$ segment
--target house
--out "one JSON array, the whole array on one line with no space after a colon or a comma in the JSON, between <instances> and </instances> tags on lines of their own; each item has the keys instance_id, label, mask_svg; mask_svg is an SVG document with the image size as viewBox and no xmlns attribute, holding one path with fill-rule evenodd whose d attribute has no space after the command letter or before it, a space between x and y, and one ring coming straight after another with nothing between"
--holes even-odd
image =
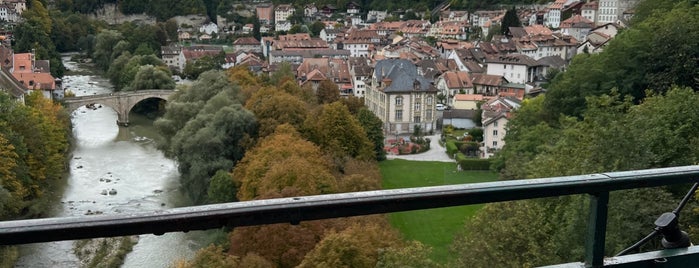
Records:
<instances>
[{"instance_id":1,"label":"house","mask_svg":"<svg viewBox=\"0 0 699 268\"><path fill-rule=\"evenodd\" d=\"M480 64L485 64L486 54L479 48L468 48L466 49L453 49L447 58L454 60L458 67L460 71L482 72Z\"/></svg>"},{"instance_id":2,"label":"house","mask_svg":"<svg viewBox=\"0 0 699 268\"><path fill-rule=\"evenodd\" d=\"M200 26L199 31L200 33L204 33L208 35L218 34L219 30L218 25L212 22Z\"/></svg>"},{"instance_id":3,"label":"house","mask_svg":"<svg viewBox=\"0 0 699 268\"><path fill-rule=\"evenodd\" d=\"M576 40L584 40L594 26L594 22L580 15L575 15L570 18L563 21L560 25L561 32L565 35L573 36Z\"/></svg>"},{"instance_id":4,"label":"house","mask_svg":"<svg viewBox=\"0 0 699 268\"><path fill-rule=\"evenodd\" d=\"M304 8L304 17L308 18L312 18L313 17L318 13L318 8L314 5L316 4L306 4Z\"/></svg>"},{"instance_id":5,"label":"house","mask_svg":"<svg viewBox=\"0 0 699 268\"><path fill-rule=\"evenodd\" d=\"M314 91L318 88L319 84L324 80L329 80L335 83L340 91L340 96L348 96L353 94L352 79L350 73L350 68L345 59L315 58L304 58L302 62L297 69L297 73L296 75L301 85L310 84Z\"/></svg>"},{"instance_id":6,"label":"house","mask_svg":"<svg viewBox=\"0 0 699 268\"><path fill-rule=\"evenodd\" d=\"M507 130L506 126L514 110L518 109L521 105L521 101L515 98L507 97L497 97L481 105L482 113L482 123L484 140L481 149L481 158L490 158L505 145L504 138Z\"/></svg>"},{"instance_id":7,"label":"house","mask_svg":"<svg viewBox=\"0 0 699 268\"><path fill-rule=\"evenodd\" d=\"M599 0L596 23L599 24L616 23L623 18L623 13L628 10L632 9L637 5L640 0Z\"/></svg>"},{"instance_id":8,"label":"house","mask_svg":"<svg viewBox=\"0 0 699 268\"><path fill-rule=\"evenodd\" d=\"M418 74L416 66L411 61L400 59L377 60L372 76L367 85L367 91L365 95L365 106L384 122L384 133L391 134L411 133L415 127L419 127L424 131L433 131L436 127L436 100L437 90L432 81Z\"/></svg>"},{"instance_id":9,"label":"house","mask_svg":"<svg viewBox=\"0 0 699 268\"><path fill-rule=\"evenodd\" d=\"M591 21L596 25L597 25L597 20L598 2L596 1L592 1L584 4L581 9L581 15L585 18ZM581 40L583 39L579 39L577 40Z\"/></svg>"},{"instance_id":10,"label":"house","mask_svg":"<svg viewBox=\"0 0 699 268\"><path fill-rule=\"evenodd\" d=\"M15 80L21 84L24 90L41 90L42 94L48 99L54 99L62 96L62 93L56 92L56 90L61 88L56 83L61 79L55 79L50 73L50 66L48 60L35 60L35 53L13 53L12 68L9 70Z\"/></svg>"},{"instance_id":11,"label":"house","mask_svg":"<svg viewBox=\"0 0 699 268\"><path fill-rule=\"evenodd\" d=\"M451 106L455 109L466 110L476 110L480 104L487 98L480 94L455 94L451 100L452 104Z\"/></svg>"},{"instance_id":12,"label":"house","mask_svg":"<svg viewBox=\"0 0 699 268\"><path fill-rule=\"evenodd\" d=\"M332 28L323 28L319 34L319 37L329 43L333 42L338 36L338 34L343 32L343 30Z\"/></svg>"},{"instance_id":13,"label":"house","mask_svg":"<svg viewBox=\"0 0 699 268\"><path fill-rule=\"evenodd\" d=\"M608 24L601 25L591 30L582 43L577 49L577 53L597 53L601 52L606 45L616 36L621 27L614 23L606 23Z\"/></svg>"},{"instance_id":14,"label":"house","mask_svg":"<svg viewBox=\"0 0 699 268\"><path fill-rule=\"evenodd\" d=\"M564 6L568 0L555 0L554 2L550 4L547 8L548 12L547 13L546 25L549 27L554 28L559 28L560 22L561 22L562 12Z\"/></svg>"},{"instance_id":15,"label":"house","mask_svg":"<svg viewBox=\"0 0 699 268\"><path fill-rule=\"evenodd\" d=\"M352 2L347 3L346 8L346 13L352 15L359 14L361 10L361 5L356 2L350 1Z\"/></svg>"},{"instance_id":16,"label":"house","mask_svg":"<svg viewBox=\"0 0 699 268\"><path fill-rule=\"evenodd\" d=\"M252 24L245 24L244 26L243 24L242 30L243 34L248 34L252 33L254 29L254 25Z\"/></svg>"},{"instance_id":17,"label":"house","mask_svg":"<svg viewBox=\"0 0 699 268\"><path fill-rule=\"evenodd\" d=\"M474 94L482 94L486 96L495 96L499 93L501 85L508 83L507 79L500 75L476 74L472 74L472 82L474 89Z\"/></svg>"},{"instance_id":18,"label":"house","mask_svg":"<svg viewBox=\"0 0 699 268\"><path fill-rule=\"evenodd\" d=\"M372 73L372 69L369 65L369 59L362 57L350 57L348 61L350 75L352 79L353 91L355 97L364 97L366 92L366 86L365 81L371 77Z\"/></svg>"},{"instance_id":19,"label":"house","mask_svg":"<svg viewBox=\"0 0 699 268\"><path fill-rule=\"evenodd\" d=\"M478 126L474 120L477 114L477 110L465 109L450 109L442 112L442 125L451 125L455 127L455 128L468 129L476 128Z\"/></svg>"},{"instance_id":20,"label":"house","mask_svg":"<svg viewBox=\"0 0 699 268\"><path fill-rule=\"evenodd\" d=\"M258 40L253 37L238 37L233 43L233 47L234 51L239 52L256 52L261 53L262 51L262 47L259 40Z\"/></svg>"},{"instance_id":21,"label":"house","mask_svg":"<svg viewBox=\"0 0 699 268\"><path fill-rule=\"evenodd\" d=\"M289 4L282 4L277 6L274 10L275 24L275 31L288 31L291 29L292 23L287 19L295 13L295 9Z\"/></svg>"},{"instance_id":22,"label":"house","mask_svg":"<svg viewBox=\"0 0 699 268\"><path fill-rule=\"evenodd\" d=\"M298 49L278 50L274 50L269 53L268 60L269 64L277 64L283 62L287 62L293 64L301 64L305 58L337 58L346 59L350 57L349 51L345 50L338 50L327 48L314 48L310 49Z\"/></svg>"},{"instance_id":23,"label":"house","mask_svg":"<svg viewBox=\"0 0 699 268\"><path fill-rule=\"evenodd\" d=\"M536 60L544 57L557 55L567 61L571 60L574 55L577 54L578 40L571 36L558 33L554 33L548 28L542 25L523 26L523 31L515 27L511 27L513 37L510 43L514 44L516 49L517 53L526 55Z\"/></svg>"},{"instance_id":24,"label":"house","mask_svg":"<svg viewBox=\"0 0 699 268\"><path fill-rule=\"evenodd\" d=\"M486 68L486 74L491 75L498 75L503 77L513 83L523 83L521 84L532 82L535 80L538 63L530 57L522 54L508 54L506 55L502 55L498 57L490 58L486 60L487 67Z\"/></svg>"},{"instance_id":25,"label":"house","mask_svg":"<svg viewBox=\"0 0 699 268\"><path fill-rule=\"evenodd\" d=\"M161 59L172 71L179 70L180 64L179 62L180 58L179 56L181 51L182 47L178 46L161 46Z\"/></svg>"},{"instance_id":26,"label":"house","mask_svg":"<svg viewBox=\"0 0 699 268\"><path fill-rule=\"evenodd\" d=\"M178 30L178 39L180 42L192 40L193 38L189 32L187 31L182 30Z\"/></svg>"},{"instance_id":27,"label":"house","mask_svg":"<svg viewBox=\"0 0 699 268\"><path fill-rule=\"evenodd\" d=\"M265 3L267 4L261 4L256 6L256 14L258 18L259 23L262 25L269 25L274 23L273 18L274 20L274 9L272 4L271 4Z\"/></svg>"},{"instance_id":28,"label":"house","mask_svg":"<svg viewBox=\"0 0 699 268\"><path fill-rule=\"evenodd\" d=\"M440 40L444 39L467 40L468 38L468 32L469 26L466 21L439 21L433 24L432 24L427 36L431 36L436 38Z\"/></svg>"},{"instance_id":29,"label":"house","mask_svg":"<svg viewBox=\"0 0 699 268\"><path fill-rule=\"evenodd\" d=\"M450 106L454 106L453 97L458 94L473 94L474 92L473 86L470 75L464 71L446 71L437 79L436 86L439 91L439 93L446 97L446 104Z\"/></svg>"},{"instance_id":30,"label":"house","mask_svg":"<svg viewBox=\"0 0 699 268\"><path fill-rule=\"evenodd\" d=\"M367 18L366 22L368 23L372 23L381 22L386 19L387 15L388 17L388 13L387 11L369 10L367 14Z\"/></svg>"},{"instance_id":31,"label":"house","mask_svg":"<svg viewBox=\"0 0 699 268\"><path fill-rule=\"evenodd\" d=\"M469 20L469 12L467 11L462 11L448 10L449 9L440 11L440 15L439 17L440 21L451 21L466 22L466 24Z\"/></svg>"},{"instance_id":32,"label":"house","mask_svg":"<svg viewBox=\"0 0 699 268\"><path fill-rule=\"evenodd\" d=\"M205 56L214 57L218 55L223 52L223 48L219 46L211 46L200 45L196 46L184 47L180 50L179 58L179 62L178 71L182 73L187 64L195 61Z\"/></svg>"},{"instance_id":33,"label":"house","mask_svg":"<svg viewBox=\"0 0 699 268\"><path fill-rule=\"evenodd\" d=\"M322 6L319 11L321 14L327 17L331 17L335 12L336 14L337 9L334 5L330 4L325 4L327 5Z\"/></svg>"},{"instance_id":34,"label":"house","mask_svg":"<svg viewBox=\"0 0 699 268\"><path fill-rule=\"evenodd\" d=\"M345 38L341 41L343 49L350 51L350 57L369 57L374 49L374 47L380 43L381 39L377 32L373 30L355 30L347 31Z\"/></svg>"}]
</instances>

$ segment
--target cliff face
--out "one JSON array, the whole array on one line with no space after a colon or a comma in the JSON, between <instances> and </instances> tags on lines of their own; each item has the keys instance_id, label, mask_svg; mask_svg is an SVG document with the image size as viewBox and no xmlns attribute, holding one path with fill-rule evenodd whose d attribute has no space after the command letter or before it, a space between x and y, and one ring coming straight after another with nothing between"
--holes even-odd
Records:
<instances>
[{"instance_id":1,"label":"cliff face","mask_svg":"<svg viewBox=\"0 0 699 268\"><path fill-rule=\"evenodd\" d=\"M137 22L142 23L155 24L156 18L145 14L138 14L126 15L121 12L116 4L104 4L104 7L98 10L93 13L89 14L90 18L104 21L112 25L125 23L126 22Z\"/></svg>"}]
</instances>

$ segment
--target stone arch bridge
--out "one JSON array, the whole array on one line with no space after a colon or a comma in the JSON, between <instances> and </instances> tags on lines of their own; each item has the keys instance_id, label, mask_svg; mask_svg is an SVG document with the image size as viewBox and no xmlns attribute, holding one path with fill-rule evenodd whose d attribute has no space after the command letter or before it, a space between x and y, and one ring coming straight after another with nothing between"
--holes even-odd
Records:
<instances>
[{"instance_id":1,"label":"stone arch bridge","mask_svg":"<svg viewBox=\"0 0 699 268\"><path fill-rule=\"evenodd\" d=\"M106 94L82 96L76 97L64 98L64 102L67 108L72 112L82 106L98 103L109 107L116 111L118 115L117 124L123 126L128 126L129 122L129 112L135 105L144 100L151 98L157 98L166 100L177 91L174 90L140 90L136 91L117 92Z\"/></svg>"}]
</instances>

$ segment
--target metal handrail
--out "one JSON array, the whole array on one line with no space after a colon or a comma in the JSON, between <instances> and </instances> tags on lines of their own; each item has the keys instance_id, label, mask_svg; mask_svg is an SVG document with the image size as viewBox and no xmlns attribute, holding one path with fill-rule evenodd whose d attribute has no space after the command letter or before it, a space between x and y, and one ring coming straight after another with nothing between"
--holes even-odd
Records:
<instances>
[{"instance_id":1,"label":"metal handrail","mask_svg":"<svg viewBox=\"0 0 699 268\"><path fill-rule=\"evenodd\" d=\"M608 195L610 191L699 182L699 166L678 167L560 177L427 187L345 193L250 201L176 208L158 211L125 214L37 219L0 222L0 245L8 245L65 240L145 234L161 234L169 232L212 229L224 226L233 227L280 223L297 223L304 221L434 208L580 194L588 194L592 197L586 256L586 265L592 267L604 266L604 236L606 229Z\"/></svg>"}]
</instances>

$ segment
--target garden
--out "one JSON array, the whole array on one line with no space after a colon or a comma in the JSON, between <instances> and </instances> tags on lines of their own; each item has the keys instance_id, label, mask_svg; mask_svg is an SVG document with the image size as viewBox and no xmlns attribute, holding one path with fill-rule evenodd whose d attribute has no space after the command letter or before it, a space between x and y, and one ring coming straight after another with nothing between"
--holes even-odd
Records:
<instances>
[{"instance_id":1,"label":"garden","mask_svg":"<svg viewBox=\"0 0 699 268\"><path fill-rule=\"evenodd\" d=\"M446 153L459 164L458 168L465 170L490 170L490 159L480 159L480 145L483 141L483 129L479 128L465 129L457 129L450 125L444 125L442 135L440 142L446 149Z\"/></svg>"}]
</instances>

